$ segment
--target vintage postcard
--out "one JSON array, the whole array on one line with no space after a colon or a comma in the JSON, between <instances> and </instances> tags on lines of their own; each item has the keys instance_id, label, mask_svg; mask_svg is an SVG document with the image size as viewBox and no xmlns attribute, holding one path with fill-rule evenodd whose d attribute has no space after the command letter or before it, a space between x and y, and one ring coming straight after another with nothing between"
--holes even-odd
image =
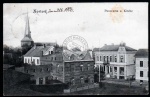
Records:
<instances>
[{"instance_id":1,"label":"vintage postcard","mask_svg":"<svg viewBox=\"0 0 150 97\"><path fill-rule=\"evenodd\" d=\"M141 95L145 95L149 94L149 68L148 45L148 2L132 2L128 3L126 2L122 3L118 2L110 3L102 2L104 3L96 3L91 3L3 3L3 96L33 96L70 95Z\"/></svg>"}]
</instances>

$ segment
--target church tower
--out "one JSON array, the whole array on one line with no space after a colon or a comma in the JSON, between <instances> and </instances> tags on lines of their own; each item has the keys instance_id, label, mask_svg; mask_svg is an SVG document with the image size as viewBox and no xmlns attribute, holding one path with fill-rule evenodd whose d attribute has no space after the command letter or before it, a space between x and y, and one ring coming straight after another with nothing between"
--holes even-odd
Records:
<instances>
[{"instance_id":1,"label":"church tower","mask_svg":"<svg viewBox=\"0 0 150 97\"><path fill-rule=\"evenodd\" d=\"M21 46L22 48L26 48L28 45L28 47L32 47L34 44L34 42L31 37L31 34L29 22L28 13L27 14L26 21L25 32L24 37L21 41Z\"/></svg>"}]
</instances>

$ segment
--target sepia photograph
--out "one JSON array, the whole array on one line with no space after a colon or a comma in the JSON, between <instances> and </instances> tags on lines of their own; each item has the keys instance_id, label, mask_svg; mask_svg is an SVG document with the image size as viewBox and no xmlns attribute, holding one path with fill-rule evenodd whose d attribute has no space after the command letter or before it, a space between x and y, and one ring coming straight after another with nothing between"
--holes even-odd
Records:
<instances>
[{"instance_id":1,"label":"sepia photograph","mask_svg":"<svg viewBox=\"0 0 150 97\"><path fill-rule=\"evenodd\" d=\"M3 3L3 96L42 96L75 95L149 95L149 69L148 30L148 2L106 2L80 3L75 3Z\"/></svg>"}]
</instances>

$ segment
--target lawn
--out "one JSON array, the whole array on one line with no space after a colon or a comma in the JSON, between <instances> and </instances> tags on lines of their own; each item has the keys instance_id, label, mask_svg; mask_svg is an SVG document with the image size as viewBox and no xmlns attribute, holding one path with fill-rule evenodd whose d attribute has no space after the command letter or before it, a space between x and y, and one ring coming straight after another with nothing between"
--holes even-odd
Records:
<instances>
[{"instance_id":1,"label":"lawn","mask_svg":"<svg viewBox=\"0 0 150 97\"><path fill-rule=\"evenodd\" d=\"M143 88L139 87L133 87L129 88L129 86L120 85L116 84L105 83L105 86L104 84L102 88L87 89L89 90L78 91L73 93L69 93L73 95L79 94L77 95L145 95L147 94L143 92Z\"/></svg>"}]
</instances>

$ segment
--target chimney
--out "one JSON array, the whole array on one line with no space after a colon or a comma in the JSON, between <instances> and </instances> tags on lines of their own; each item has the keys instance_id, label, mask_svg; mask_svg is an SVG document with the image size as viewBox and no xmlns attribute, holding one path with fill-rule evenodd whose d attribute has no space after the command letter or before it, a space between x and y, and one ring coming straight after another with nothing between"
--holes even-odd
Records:
<instances>
[{"instance_id":1,"label":"chimney","mask_svg":"<svg viewBox=\"0 0 150 97\"><path fill-rule=\"evenodd\" d=\"M43 51L41 51L41 56L43 56Z\"/></svg>"},{"instance_id":2,"label":"chimney","mask_svg":"<svg viewBox=\"0 0 150 97\"><path fill-rule=\"evenodd\" d=\"M93 55L92 50L89 50L89 52L91 56L92 59L93 57Z\"/></svg>"},{"instance_id":3,"label":"chimney","mask_svg":"<svg viewBox=\"0 0 150 97\"><path fill-rule=\"evenodd\" d=\"M44 49L46 46L44 43L43 45Z\"/></svg>"},{"instance_id":4,"label":"chimney","mask_svg":"<svg viewBox=\"0 0 150 97\"><path fill-rule=\"evenodd\" d=\"M107 45L106 43L105 46Z\"/></svg>"},{"instance_id":5,"label":"chimney","mask_svg":"<svg viewBox=\"0 0 150 97\"><path fill-rule=\"evenodd\" d=\"M36 44L34 44L34 49L36 49Z\"/></svg>"}]
</instances>

